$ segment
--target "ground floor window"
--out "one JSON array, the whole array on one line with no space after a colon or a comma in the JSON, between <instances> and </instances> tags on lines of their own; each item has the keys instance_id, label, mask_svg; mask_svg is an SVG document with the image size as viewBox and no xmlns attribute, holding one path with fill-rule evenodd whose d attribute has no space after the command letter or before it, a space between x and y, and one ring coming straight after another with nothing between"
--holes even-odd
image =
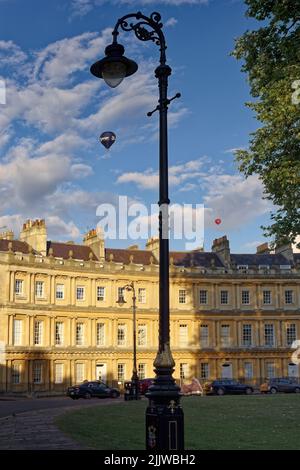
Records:
<instances>
[{"instance_id":1,"label":"ground floor window","mask_svg":"<svg viewBox=\"0 0 300 470\"><path fill-rule=\"evenodd\" d=\"M180 363L180 379L183 380L187 379L188 377L188 372L189 368L187 363Z\"/></svg>"},{"instance_id":2,"label":"ground floor window","mask_svg":"<svg viewBox=\"0 0 300 470\"><path fill-rule=\"evenodd\" d=\"M85 368L83 363L77 363L76 366L76 370L75 368L76 374L76 382L79 383L83 382L84 378Z\"/></svg>"},{"instance_id":3,"label":"ground floor window","mask_svg":"<svg viewBox=\"0 0 300 470\"><path fill-rule=\"evenodd\" d=\"M253 377L253 363L251 362L245 362L244 365L244 373L245 379L252 379Z\"/></svg>"},{"instance_id":4,"label":"ground floor window","mask_svg":"<svg viewBox=\"0 0 300 470\"><path fill-rule=\"evenodd\" d=\"M209 364L207 363L201 363L200 366L200 378L203 379L208 379L209 377Z\"/></svg>"},{"instance_id":5,"label":"ground floor window","mask_svg":"<svg viewBox=\"0 0 300 470\"><path fill-rule=\"evenodd\" d=\"M13 364L12 369L12 383L15 384L19 384L21 381L21 365L19 364Z\"/></svg>"},{"instance_id":6,"label":"ground floor window","mask_svg":"<svg viewBox=\"0 0 300 470\"><path fill-rule=\"evenodd\" d=\"M146 364L139 364L138 367L138 375L140 380L141 380L145 379L146 375Z\"/></svg>"},{"instance_id":7,"label":"ground floor window","mask_svg":"<svg viewBox=\"0 0 300 470\"><path fill-rule=\"evenodd\" d=\"M275 363L273 362L267 362L266 365L266 375L268 379L273 378L276 376L276 370Z\"/></svg>"},{"instance_id":8,"label":"ground floor window","mask_svg":"<svg viewBox=\"0 0 300 470\"><path fill-rule=\"evenodd\" d=\"M33 382L34 384L38 384L42 383L42 376L43 368L42 363L38 362L34 362L33 365Z\"/></svg>"},{"instance_id":9,"label":"ground floor window","mask_svg":"<svg viewBox=\"0 0 300 470\"><path fill-rule=\"evenodd\" d=\"M118 364L118 382L124 382L125 378L125 364Z\"/></svg>"},{"instance_id":10,"label":"ground floor window","mask_svg":"<svg viewBox=\"0 0 300 470\"><path fill-rule=\"evenodd\" d=\"M55 366L55 384L59 384L63 383L63 373L64 365L60 363L56 363Z\"/></svg>"}]
</instances>

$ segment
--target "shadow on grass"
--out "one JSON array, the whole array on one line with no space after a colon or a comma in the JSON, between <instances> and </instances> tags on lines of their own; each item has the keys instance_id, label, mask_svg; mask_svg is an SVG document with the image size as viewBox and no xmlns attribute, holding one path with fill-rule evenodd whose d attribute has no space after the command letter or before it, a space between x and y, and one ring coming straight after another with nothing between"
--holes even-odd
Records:
<instances>
[{"instance_id":1,"label":"shadow on grass","mask_svg":"<svg viewBox=\"0 0 300 470\"><path fill-rule=\"evenodd\" d=\"M224 449L243 450L265 449L300 450L300 395L290 395L262 396L189 397L182 400L185 417L185 436L186 450L220 450ZM147 400L139 402L124 402L74 411L61 415L56 421L57 426L64 432L85 446L97 449L112 450L140 450L145 448L145 412L147 404Z\"/></svg>"}]
</instances>

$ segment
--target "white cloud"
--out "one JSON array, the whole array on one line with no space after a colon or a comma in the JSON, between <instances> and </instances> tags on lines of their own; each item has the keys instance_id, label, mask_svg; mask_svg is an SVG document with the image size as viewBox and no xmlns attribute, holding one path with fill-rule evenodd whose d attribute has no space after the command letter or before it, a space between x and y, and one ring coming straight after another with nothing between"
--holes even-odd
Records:
<instances>
[{"instance_id":1,"label":"white cloud","mask_svg":"<svg viewBox=\"0 0 300 470\"><path fill-rule=\"evenodd\" d=\"M143 5L153 5L155 4L176 6L185 5L205 5L209 3L209 0L72 0L71 6L72 10L72 16L83 16L91 12L94 8L102 6L106 3L117 4L123 4L128 5L133 7Z\"/></svg>"},{"instance_id":2,"label":"white cloud","mask_svg":"<svg viewBox=\"0 0 300 470\"><path fill-rule=\"evenodd\" d=\"M173 186L177 186L189 179L197 178L206 174L199 171L203 165L204 159L198 159L196 160L192 160L182 164L178 165L171 166L169 169L169 184ZM159 180L158 172L151 169L149 169L144 172L131 172L125 173L121 175L117 178L117 183L134 183L141 189L157 189Z\"/></svg>"},{"instance_id":3,"label":"white cloud","mask_svg":"<svg viewBox=\"0 0 300 470\"><path fill-rule=\"evenodd\" d=\"M176 18L172 17L171 17L165 22L164 26L167 27L171 27L175 26L178 22L178 20Z\"/></svg>"}]
</instances>

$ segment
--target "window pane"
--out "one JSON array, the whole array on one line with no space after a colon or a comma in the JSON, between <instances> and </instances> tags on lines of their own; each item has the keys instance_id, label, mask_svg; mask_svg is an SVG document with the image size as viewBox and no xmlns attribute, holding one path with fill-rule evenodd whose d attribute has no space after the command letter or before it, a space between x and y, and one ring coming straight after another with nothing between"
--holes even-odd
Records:
<instances>
[{"instance_id":1,"label":"window pane","mask_svg":"<svg viewBox=\"0 0 300 470\"><path fill-rule=\"evenodd\" d=\"M44 296L44 282L40 281L37 281L35 285L35 294L37 298L43 298Z\"/></svg>"},{"instance_id":2,"label":"window pane","mask_svg":"<svg viewBox=\"0 0 300 470\"><path fill-rule=\"evenodd\" d=\"M228 291L224 290L223 289L220 293L220 301L221 305L227 305L228 303Z\"/></svg>"},{"instance_id":3,"label":"window pane","mask_svg":"<svg viewBox=\"0 0 300 470\"><path fill-rule=\"evenodd\" d=\"M13 323L13 344L17 346L22 344L22 320L14 320Z\"/></svg>"},{"instance_id":4,"label":"window pane","mask_svg":"<svg viewBox=\"0 0 300 470\"><path fill-rule=\"evenodd\" d=\"M146 289L144 288L139 288L138 291L138 302L144 304L146 303Z\"/></svg>"},{"instance_id":5,"label":"window pane","mask_svg":"<svg viewBox=\"0 0 300 470\"><path fill-rule=\"evenodd\" d=\"M76 326L76 345L78 346L82 346L84 343L84 324L82 323L77 323Z\"/></svg>"},{"instance_id":6,"label":"window pane","mask_svg":"<svg viewBox=\"0 0 300 470\"><path fill-rule=\"evenodd\" d=\"M62 284L57 284L56 287L56 299L64 299L64 285Z\"/></svg>"},{"instance_id":7,"label":"window pane","mask_svg":"<svg viewBox=\"0 0 300 470\"><path fill-rule=\"evenodd\" d=\"M146 375L146 364L138 364L138 376L140 380L141 380L145 379Z\"/></svg>"},{"instance_id":8,"label":"window pane","mask_svg":"<svg viewBox=\"0 0 300 470\"><path fill-rule=\"evenodd\" d=\"M84 300L85 296L85 288L80 286L78 286L76 290L76 296L77 300Z\"/></svg>"},{"instance_id":9,"label":"window pane","mask_svg":"<svg viewBox=\"0 0 300 470\"><path fill-rule=\"evenodd\" d=\"M189 375L189 368L187 363L180 363L180 379L183 380L187 379Z\"/></svg>"},{"instance_id":10,"label":"window pane","mask_svg":"<svg viewBox=\"0 0 300 470\"><path fill-rule=\"evenodd\" d=\"M147 342L147 329L146 325L138 325L138 346L146 346Z\"/></svg>"},{"instance_id":11,"label":"window pane","mask_svg":"<svg viewBox=\"0 0 300 470\"><path fill-rule=\"evenodd\" d=\"M97 346L104 346L105 342L105 324L103 323L97 323Z\"/></svg>"},{"instance_id":12,"label":"window pane","mask_svg":"<svg viewBox=\"0 0 300 470\"><path fill-rule=\"evenodd\" d=\"M200 325L200 347L203 348L208 347L209 345L209 329L208 325Z\"/></svg>"},{"instance_id":13,"label":"window pane","mask_svg":"<svg viewBox=\"0 0 300 470\"><path fill-rule=\"evenodd\" d=\"M55 325L55 344L58 345L63 345L64 340L63 336L64 330L63 332L64 328L63 322L56 322Z\"/></svg>"},{"instance_id":14,"label":"window pane","mask_svg":"<svg viewBox=\"0 0 300 470\"><path fill-rule=\"evenodd\" d=\"M185 304L186 302L186 290L179 290L179 303L181 304Z\"/></svg>"},{"instance_id":15,"label":"window pane","mask_svg":"<svg viewBox=\"0 0 300 470\"><path fill-rule=\"evenodd\" d=\"M286 328L286 341L288 346L291 346L294 341L296 341L296 324L288 324Z\"/></svg>"},{"instance_id":16,"label":"window pane","mask_svg":"<svg viewBox=\"0 0 300 470\"><path fill-rule=\"evenodd\" d=\"M16 295L22 295L23 293L23 280L16 279L15 282L15 291Z\"/></svg>"},{"instance_id":17,"label":"window pane","mask_svg":"<svg viewBox=\"0 0 300 470\"><path fill-rule=\"evenodd\" d=\"M249 305L250 303L250 292L247 290L243 290L242 293L242 304L245 305Z\"/></svg>"},{"instance_id":18,"label":"window pane","mask_svg":"<svg viewBox=\"0 0 300 470\"><path fill-rule=\"evenodd\" d=\"M200 375L201 379L209 379L209 364L207 363L201 363L200 371Z\"/></svg>"},{"instance_id":19,"label":"window pane","mask_svg":"<svg viewBox=\"0 0 300 470\"><path fill-rule=\"evenodd\" d=\"M118 381L120 382L124 382L125 378L125 364L118 364Z\"/></svg>"},{"instance_id":20,"label":"window pane","mask_svg":"<svg viewBox=\"0 0 300 470\"><path fill-rule=\"evenodd\" d=\"M265 346L273 347L274 345L274 325L272 324L265 324L264 330L265 338Z\"/></svg>"},{"instance_id":21,"label":"window pane","mask_svg":"<svg viewBox=\"0 0 300 470\"><path fill-rule=\"evenodd\" d=\"M268 305L271 304L271 291L269 290L264 290L263 293L263 303L264 305Z\"/></svg>"},{"instance_id":22,"label":"window pane","mask_svg":"<svg viewBox=\"0 0 300 470\"><path fill-rule=\"evenodd\" d=\"M33 365L33 383L37 384L42 383L42 364L38 362L34 362Z\"/></svg>"},{"instance_id":23,"label":"window pane","mask_svg":"<svg viewBox=\"0 0 300 470\"><path fill-rule=\"evenodd\" d=\"M84 364L82 363L77 363L76 366L76 370L75 368L76 374L76 382L79 383L83 382L84 378Z\"/></svg>"},{"instance_id":24,"label":"window pane","mask_svg":"<svg viewBox=\"0 0 300 470\"><path fill-rule=\"evenodd\" d=\"M43 326L43 322L41 321L35 321L34 328L34 344L36 345L40 345L42 344Z\"/></svg>"},{"instance_id":25,"label":"window pane","mask_svg":"<svg viewBox=\"0 0 300 470\"><path fill-rule=\"evenodd\" d=\"M126 328L124 324L119 324L118 327L117 336L117 340L118 346L125 346L126 342Z\"/></svg>"},{"instance_id":26,"label":"window pane","mask_svg":"<svg viewBox=\"0 0 300 470\"><path fill-rule=\"evenodd\" d=\"M250 324L243 324L242 339L242 345L246 347L248 347L252 346L252 325Z\"/></svg>"},{"instance_id":27,"label":"window pane","mask_svg":"<svg viewBox=\"0 0 300 470\"><path fill-rule=\"evenodd\" d=\"M105 287L99 286L97 288L97 301L104 301L105 299Z\"/></svg>"},{"instance_id":28,"label":"window pane","mask_svg":"<svg viewBox=\"0 0 300 470\"><path fill-rule=\"evenodd\" d=\"M19 364L13 364L12 367L11 378L12 376L12 382L13 384L17 384L21 383L21 365Z\"/></svg>"},{"instance_id":29,"label":"window pane","mask_svg":"<svg viewBox=\"0 0 300 470\"><path fill-rule=\"evenodd\" d=\"M63 364L56 363L55 366L55 383L57 384L59 384L63 383L63 368L64 368Z\"/></svg>"},{"instance_id":30,"label":"window pane","mask_svg":"<svg viewBox=\"0 0 300 470\"><path fill-rule=\"evenodd\" d=\"M207 304L207 291L205 290L200 290L199 293L199 303L202 304Z\"/></svg>"},{"instance_id":31,"label":"window pane","mask_svg":"<svg viewBox=\"0 0 300 470\"><path fill-rule=\"evenodd\" d=\"M179 327L179 346L182 347L186 347L188 343L188 326L185 324L180 324Z\"/></svg>"}]
</instances>

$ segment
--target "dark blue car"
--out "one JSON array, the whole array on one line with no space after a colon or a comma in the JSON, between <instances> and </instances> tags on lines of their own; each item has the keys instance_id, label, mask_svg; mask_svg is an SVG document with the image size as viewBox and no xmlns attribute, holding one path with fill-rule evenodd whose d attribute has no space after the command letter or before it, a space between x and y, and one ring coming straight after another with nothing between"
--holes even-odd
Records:
<instances>
[{"instance_id":1,"label":"dark blue car","mask_svg":"<svg viewBox=\"0 0 300 470\"><path fill-rule=\"evenodd\" d=\"M216 380L212 382L205 385L204 389L207 394L219 395L220 396L226 394L245 394L249 395L253 393L253 386L233 380L229 379L224 379L222 380Z\"/></svg>"},{"instance_id":2,"label":"dark blue car","mask_svg":"<svg viewBox=\"0 0 300 470\"><path fill-rule=\"evenodd\" d=\"M67 394L70 398L75 399L83 398L88 399L93 398L91 397L106 398L104 397L116 398L120 396L120 393L118 389L110 387L103 382L99 381L86 381L80 384L72 386L67 389Z\"/></svg>"}]
</instances>

